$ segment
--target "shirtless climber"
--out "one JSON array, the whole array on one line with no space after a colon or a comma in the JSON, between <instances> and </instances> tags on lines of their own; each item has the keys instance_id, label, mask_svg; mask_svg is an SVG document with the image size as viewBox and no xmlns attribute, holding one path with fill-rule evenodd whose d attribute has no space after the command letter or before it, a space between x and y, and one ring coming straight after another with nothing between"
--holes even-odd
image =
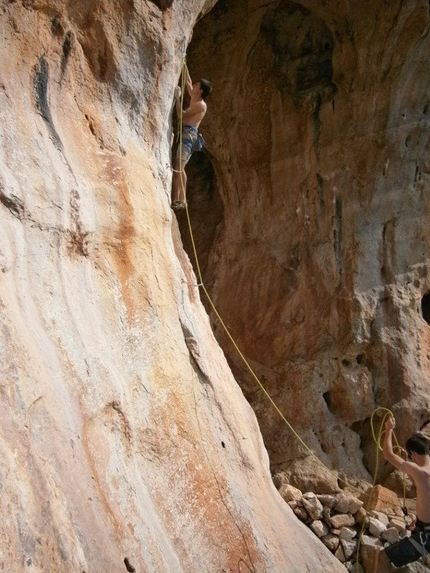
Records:
<instances>
[{"instance_id":1,"label":"shirtless climber","mask_svg":"<svg viewBox=\"0 0 430 573\"><path fill-rule=\"evenodd\" d=\"M203 79L193 84L187 68L186 77L186 88L190 98L190 103L188 108L182 112L182 144L178 148L173 172L172 185L172 208L175 210L185 208L186 204L186 197L185 192L187 179L185 171L185 166L190 158L195 148L198 137L198 128L207 110L205 99L211 93L212 89L210 82ZM175 91L176 103L176 110L179 119L181 112L181 90L178 86Z\"/></svg>"},{"instance_id":2,"label":"shirtless climber","mask_svg":"<svg viewBox=\"0 0 430 573\"><path fill-rule=\"evenodd\" d=\"M416 520L415 527L410 537L406 537L380 551L377 569L378 573L388 573L392 571L390 562L396 567L402 567L407 564L416 561L421 557L426 555L430 550L430 444L423 435L415 434L408 439L405 446L408 460L402 458L394 453L392 439L395 420L391 416L385 423L385 434L383 448L383 457L398 469L408 475L415 483L417 494Z\"/></svg>"}]
</instances>

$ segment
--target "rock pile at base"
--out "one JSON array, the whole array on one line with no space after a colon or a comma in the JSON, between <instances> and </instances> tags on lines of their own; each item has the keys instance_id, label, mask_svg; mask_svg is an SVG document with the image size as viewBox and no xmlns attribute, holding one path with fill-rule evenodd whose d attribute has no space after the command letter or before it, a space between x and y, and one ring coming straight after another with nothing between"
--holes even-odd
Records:
<instances>
[{"instance_id":1,"label":"rock pile at base","mask_svg":"<svg viewBox=\"0 0 430 573\"><path fill-rule=\"evenodd\" d=\"M376 553L384 546L410 534L408 529L413 519L403 513L399 499L391 491L381 487L371 488L360 496L360 499L349 493L343 492L331 495L327 494L303 493L298 489L288 484L282 484L279 488L279 492L298 518L308 526L325 545L346 567L351 572L371 573ZM360 563L357 569L357 555Z\"/></svg>"}]
</instances>

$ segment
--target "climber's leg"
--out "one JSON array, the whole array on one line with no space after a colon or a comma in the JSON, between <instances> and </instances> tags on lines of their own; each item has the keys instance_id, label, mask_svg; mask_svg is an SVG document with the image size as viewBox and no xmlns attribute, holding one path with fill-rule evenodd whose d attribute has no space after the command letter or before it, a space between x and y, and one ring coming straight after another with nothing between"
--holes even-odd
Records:
<instances>
[{"instance_id":1,"label":"climber's leg","mask_svg":"<svg viewBox=\"0 0 430 573\"><path fill-rule=\"evenodd\" d=\"M178 203L185 207L186 199L186 191L187 177L185 171L185 167L191 156L194 143L197 136L195 132L188 129L184 128L182 136L182 144L178 146L173 172L172 183L172 207Z\"/></svg>"}]
</instances>

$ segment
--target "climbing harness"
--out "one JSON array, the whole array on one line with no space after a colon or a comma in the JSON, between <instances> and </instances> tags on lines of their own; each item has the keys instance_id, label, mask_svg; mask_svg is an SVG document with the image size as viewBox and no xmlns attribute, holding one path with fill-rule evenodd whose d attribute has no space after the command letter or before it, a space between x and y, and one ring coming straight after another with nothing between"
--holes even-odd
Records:
<instances>
[{"instance_id":1,"label":"climbing harness","mask_svg":"<svg viewBox=\"0 0 430 573\"><path fill-rule=\"evenodd\" d=\"M420 543L414 537L410 536L409 541L420 554L424 559L428 555L429 551L427 549L427 542L429 538L430 534L430 525L427 531L420 531L419 534Z\"/></svg>"}]
</instances>

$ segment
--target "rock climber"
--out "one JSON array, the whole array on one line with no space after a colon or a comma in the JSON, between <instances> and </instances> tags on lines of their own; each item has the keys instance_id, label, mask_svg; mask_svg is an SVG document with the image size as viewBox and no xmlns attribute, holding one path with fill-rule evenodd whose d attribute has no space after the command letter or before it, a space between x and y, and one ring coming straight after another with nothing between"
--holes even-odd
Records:
<instances>
[{"instance_id":1,"label":"rock climber","mask_svg":"<svg viewBox=\"0 0 430 573\"><path fill-rule=\"evenodd\" d=\"M187 68L186 73L186 88L190 98L189 107L182 112L182 145L179 145L177 152L173 171L172 184L172 208L175 210L185 208L186 204L186 187L187 179L185 171L185 166L196 148L199 136L198 128L207 111L206 98L211 93L212 89L211 83L205 79L201 79L197 82L193 84ZM176 110L179 119L181 112L181 90L178 86L175 91L176 103Z\"/></svg>"},{"instance_id":2,"label":"rock climber","mask_svg":"<svg viewBox=\"0 0 430 573\"><path fill-rule=\"evenodd\" d=\"M396 420L390 416L385 423L385 433L383 447L383 457L399 470L407 474L413 481L416 487L417 495L416 518L415 527L410 537L406 537L380 551L378 558L378 573L388 573L392 571L390 563L397 567L402 567L419 559L430 551L430 444L422 434L415 434L408 439L405 445L407 460L394 453L392 438Z\"/></svg>"}]
</instances>

